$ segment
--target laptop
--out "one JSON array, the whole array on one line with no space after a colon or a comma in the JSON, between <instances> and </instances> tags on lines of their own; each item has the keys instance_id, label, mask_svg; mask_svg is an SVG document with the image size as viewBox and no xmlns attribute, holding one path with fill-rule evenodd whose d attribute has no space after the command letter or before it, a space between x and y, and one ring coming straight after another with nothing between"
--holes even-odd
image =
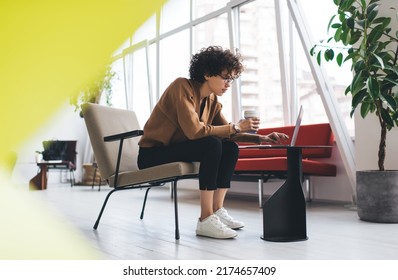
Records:
<instances>
[{"instance_id":1,"label":"laptop","mask_svg":"<svg viewBox=\"0 0 398 280\"><path fill-rule=\"evenodd\" d=\"M295 127L293 133L290 143L291 144L281 145L271 145L269 144L255 145L239 146L239 148L247 148L266 147L278 147L295 146L302 119L304 111L303 107L301 104L300 108L296 121Z\"/></svg>"},{"instance_id":2,"label":"laptop","mask_svg":"<svg viewBox=\"0 0 398 280\"><path fill-rule=\"evenodd\" d=\"M292 137L292 139L290 143L290 146L295 146L298 134L302 119L303 115L303 107L301 104L300 108L296 121L296 123Z\"/></svg>"}]
</instances>

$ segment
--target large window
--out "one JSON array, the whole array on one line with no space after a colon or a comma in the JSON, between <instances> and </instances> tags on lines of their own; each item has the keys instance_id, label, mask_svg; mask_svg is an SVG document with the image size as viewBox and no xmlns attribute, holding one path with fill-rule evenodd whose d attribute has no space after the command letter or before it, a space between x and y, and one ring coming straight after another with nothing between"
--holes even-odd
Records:
<instances>
[{"instance_id":1,"label":"large window","mask_svg":"<svg viewBox=\"0 0 398 280\"><path fill-rule=\"evenodd\" d=\"M160 82L160 94L166 89L168 85L178 77L188 77L188 71L190 58L189 47L189 43L190 39L188 30L184 30L171 36L167 37L160 42L160 56L159 60L160 64L159 78Z\"/></svg>"},{"instance_id":2,"label":"large window","mask_svg":"<svg viewBox=\"0 0 398 280\"><path fill-rule=\"evenodd\" d=\"M229 48L229 39L228 18L226 13L223 14L199 24L193 27L193 53L197 52L201 49L207 47L211 45L216 45L220 46L224 48ZM227 119L232 120L232 105L233 99L231 87L223 96L219 98L220 101L223 105L223 114ZM206 3L206 7L209 8L210 3Z\"/></svg>"},{"instance_id":3,"label":"large window","mask_svg":"<svg viewBox=\"0 0 398 280\"><path fill-rule=\"evenodd\" d=\"M172 1L167 1L163 7L162 10L161 16L160 33L164 33L170 31L190 22L190 1L184 0L174 0Z\"/></svg>"},{"instance_id":4,"label":"large window","mask_svg":"<svg viewBox=\"0 0 398 280\"><path fill-rule=\"evenodd\" d=\"M221 98L226 117L232 121L237 116L233 112L241 112L246 109L258 109L261 113L261 126L268 127L286 125L295 118L293 105L297 108L301 104L307 109L302 123L328 122L320 93L308 63L308 59L294 24L286 1L280 3L273 0L219 0L169 0L162 9L159 15L154 15L138 30L123 45L118 53L117 68L125 86L114 94L127 95L117 99L117 103L127 100L129 108L136 110L142 123L146 120L152 108L170 82L179 76L188 77L188 71L190 56L202 48L211 45L219 45L225 48L238 48L244 59L245 70L239 82ZM323 1L297 0L308 22L307 29L313 34L315 41L325 37L327 24L333 9L333 0ZM353 121L349 118L350 101L343 93L350 76L349 66L339 67L330 63L324 63L337 98L348 127L353 135ZM147 49L141 46L142 42L147 42Z\"/></svg>"},{"instance_id":5,"label":"large window","mask_svg":"<svg viewBox=\"0 0 398 280\"><path fill-rule=\"evenodd\" d=\"M282 101L281 75L279 64L279 50L277 40L275 12L274 1L254 1L242 6L239 11L240 27L240 50L244 58L245 71L242 76L241 81L241 110L256 110L260 111L261 127L268 127L284 125Z\"/></svg>"},{"instance_id":6,"label":"large window","mask_svg":"<svg viewBox=\"0 0 398 280\"><path fill-rule=\"evenodd\" d=\"M200 18L212 13L217 10L222 8L225 7L229 0L216 0L218 1L210 0L193 0L193 11L194 17L195 19Z\"/></svg>"},{"instance_id":7,"label":"large window","mask_svg":"<svg viewBox=\"0 0 398 280\"><path fill-rule=\"evenodd\" d=\"M306 112L306 116L309 122L316 120L328 122L328 120L318 92L305 55L303 48L300 46L297 50L297 84L300 101L312 110ZM340 107L340 111L344 117L345 122L351 134L354 135L354 120L350 118L351 104L351 97L345 96L344 92L346 88L350 83L352 77L349 64L344 64L340 67L334 62L327 63L323 62L322 65L325 69L328 75ZM319 43L327 38L327 27L330 17L334 14L336 7L332 1L299 0L312 35L313 35L315 43ZM295 41L298 42L297 31L294 34ZM312 12L316 9L316 13Z\"/></svg>"}]
</instances>

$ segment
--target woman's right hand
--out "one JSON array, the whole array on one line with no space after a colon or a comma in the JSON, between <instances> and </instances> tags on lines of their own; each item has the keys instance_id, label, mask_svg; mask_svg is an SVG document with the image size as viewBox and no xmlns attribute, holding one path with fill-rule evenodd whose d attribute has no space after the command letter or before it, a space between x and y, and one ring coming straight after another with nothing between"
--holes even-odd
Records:
<instances>
[{"instance_id":1,"label":"woman's right hand","mask_svg":"<svg viewBox=\"0 0 398 280\"><path fill-rule=\"evenodd\" d=\"M270 144L286 144L286 143L289 138L289 136L283 133L275 132L273 132L267 135L261 135L260 137L260 141L263 145L263 143Z\"/></svg>"}]
</instances>

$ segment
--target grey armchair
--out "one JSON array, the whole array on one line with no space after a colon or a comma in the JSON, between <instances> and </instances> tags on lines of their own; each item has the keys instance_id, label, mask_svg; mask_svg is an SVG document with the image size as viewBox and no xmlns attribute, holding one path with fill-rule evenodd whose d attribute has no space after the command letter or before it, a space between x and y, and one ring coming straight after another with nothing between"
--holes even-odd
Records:
<instances>
[{"instance_id":1,"label":"grey armchair","mask_svg":"<svg viewBox=\"0 0 398 280\"><path fill-rule=\"evenodd\" d=\"M178 219L177 186L177 181L183 179L194 178L198 177L199 163L183 162L174 162L140 170L137 165L138 148L139 150L138 142L143 132L140 128L136 115L133 111L108 107L96 104L87 103L82 106L83 115L98 167L102 177L107 180L109 186L113 188L106 197L103 203L97 219L94 225L94 229L98 229L97 228L110 196L117 191L146 188L140 218L143 219L146 201L148 196L148 191L153 187L162 187L164 183L171 182L172 192L172 197L174 201L175 227L175 240L180 238Z\"/></svg>"}]
</instances>

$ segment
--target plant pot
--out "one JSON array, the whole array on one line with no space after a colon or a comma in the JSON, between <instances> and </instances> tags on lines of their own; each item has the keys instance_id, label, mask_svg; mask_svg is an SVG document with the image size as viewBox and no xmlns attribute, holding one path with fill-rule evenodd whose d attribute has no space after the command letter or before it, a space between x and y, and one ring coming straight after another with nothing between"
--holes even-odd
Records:
<instances>
[{"instance_id":1,"label":"plant pot","mask_svg":"<svg viewBox=\"0 0 398 280\"><path fill-rule=\"evenodd\" d=\"M398 223L398 170L391 170L385 171L372 170L368 171L357 171L356 176L357 184L356 188L357 192L357 209L359 218L365 221L383 223Z\"/></svg>"}]
</instances>

